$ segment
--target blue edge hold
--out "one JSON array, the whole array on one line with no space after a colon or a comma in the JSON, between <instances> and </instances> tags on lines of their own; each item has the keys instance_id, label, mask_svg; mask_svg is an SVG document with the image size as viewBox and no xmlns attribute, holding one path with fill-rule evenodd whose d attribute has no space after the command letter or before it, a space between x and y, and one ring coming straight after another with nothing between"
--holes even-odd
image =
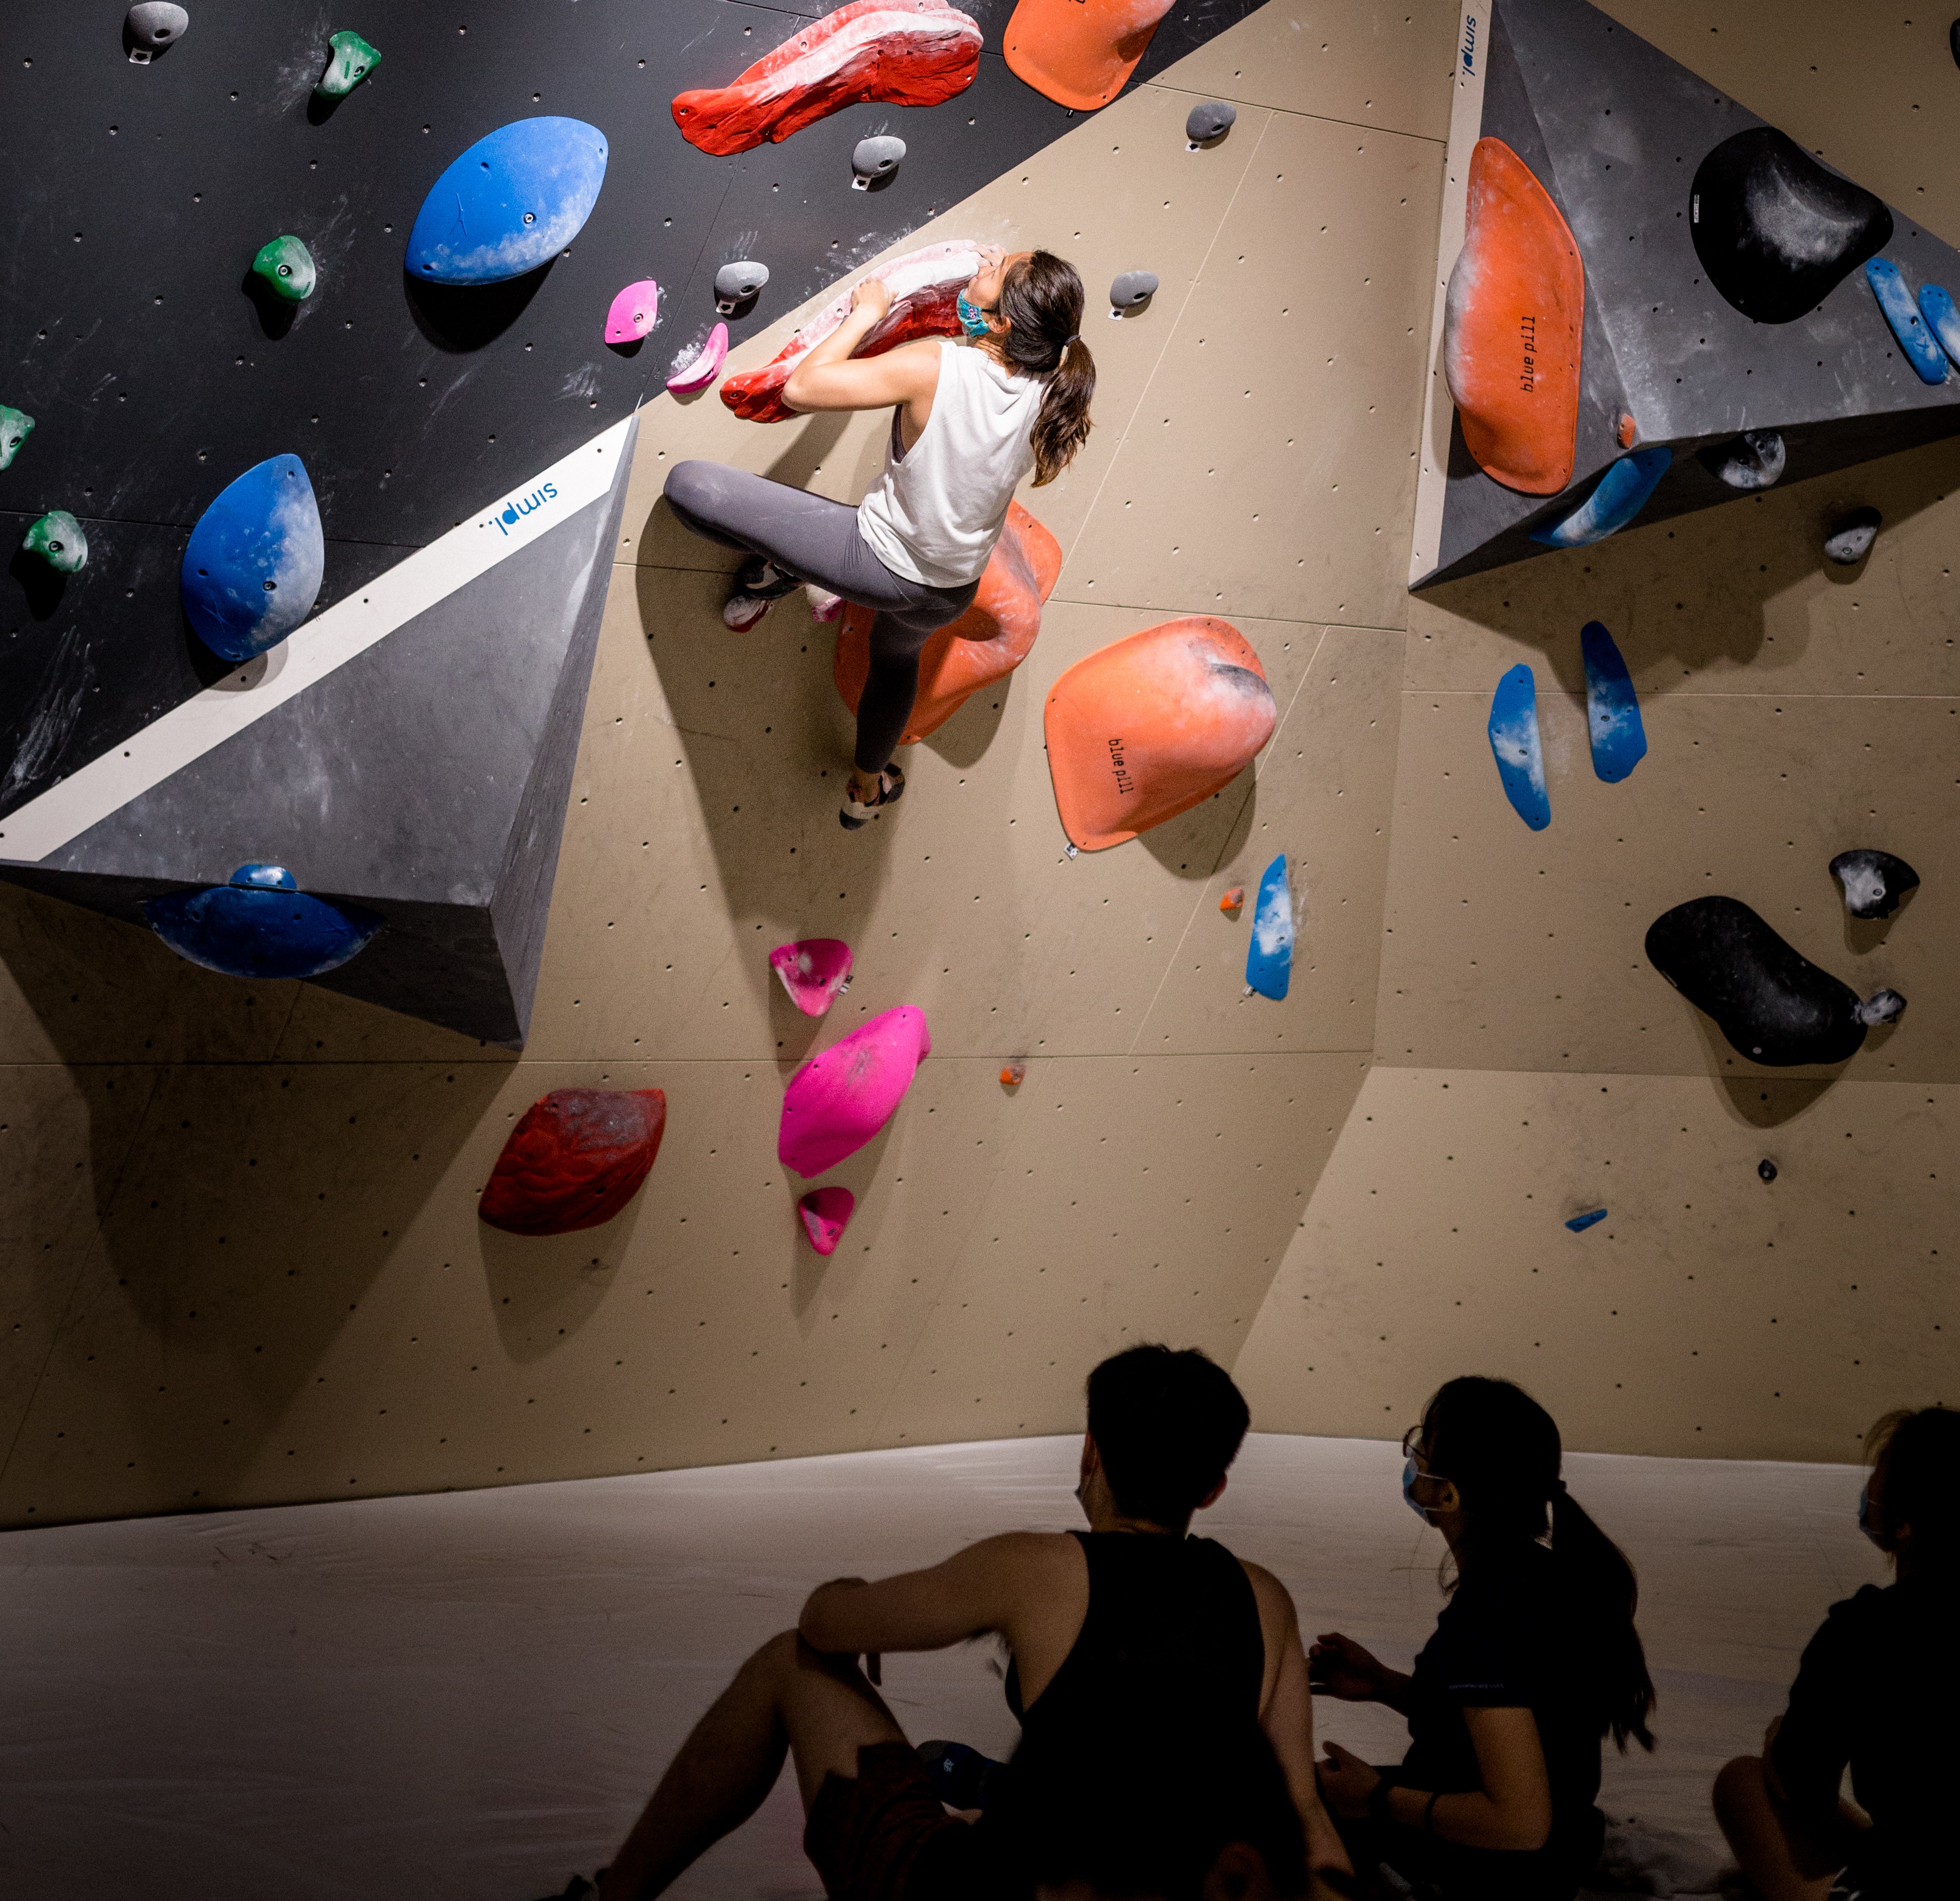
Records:
<instances>
[{"instance_id":1,"label":"blue edge hold","mask_svg":"<svg viewBox=\"0 0 1960 1901\"><path fill-rule=\"evenodd\" d=\"M1944 383L1948 372L1947 356L1909 290L1897 265L1882 256L1869 260L1864 269L1867 281L1902 352L1923 383L1935 385Z\"/></svg>"},{"instance_id":2,"label":"blue edge hold","mask_svg":"<svg viewBox=\"0 0 1960 1901\"><path fill-rule=\"evenodd\" d=\"M1531 667L1520 663L1501 677L1492 699L1487 732L1507 800L1525 823L1535 831L1545 829L1551 818L1535 704L1535 680Z\"/></svg>"},{"instance_id":3,"label":"blue edge hold","mask_svg":"<svg viewBox=\"0 0 1960 1901\"><path fill-rule=\"evenodd\" d=\"M1284 853L1280 854L1267 867L1258 887L1246 959L1246 982L1249 989L1275 1001L1284 1000L1287 993L1295 934L1290 887Z\"/></svg>"},{"instance_id":4,"label":"blue edge hold","mask_svg":"<svg viewBox=\"0 0 1960 1901\"><path fill-rule=\"evenodd\" d=\"M1560 549L1592 545L1626 527L1637 516L1673 462L1673 450L1663 447L1637 450L1609 466L1587 498L1557 521L1548 522L1531 530L1530 539L1538 544Z\"/></svg>"},{"instance_id":5,"label":"blue edge hold","mask_svg":"<svg viewBox=\"0 0 1960 1901\"><path fill-rule=\"evenodd\" d=\"M1564 1224L1568 1230L1576 1234L1584 1231L1606 1218L1608 1211L1603 1207L1566 1220Z\"/></svg>"},{"instance_id":6,"label":"blue edge hold","mask_svg":"<svg viewBox=\"0 0 1960 1901\"><path fill-rule=\"evenodd\" d=\"M1600 780L1616 784L1624 780L1647 753L1648 747L1636 690L1620 652L1605 625L1596 621L1587 623L1581 632L1582 653L1587 691L1588 724L1594 770Z\"/></svg>"},{"instance_id":7,"label":"blue edge hold","mask_svg":"<svg viewBox=\"0 0 1960 1901\"><path fill-rule=\"evenodd\" d=\"M144 912L152 929L177 954L207 969L231 976L266 979L300 979L319 975L347 963L365 948L384 922L378 914L358 906L338 904L300 892L292 873L282 866L255 862L240 866L226 885L172 893L145 902Z\"/></svg>"}]
</instances>

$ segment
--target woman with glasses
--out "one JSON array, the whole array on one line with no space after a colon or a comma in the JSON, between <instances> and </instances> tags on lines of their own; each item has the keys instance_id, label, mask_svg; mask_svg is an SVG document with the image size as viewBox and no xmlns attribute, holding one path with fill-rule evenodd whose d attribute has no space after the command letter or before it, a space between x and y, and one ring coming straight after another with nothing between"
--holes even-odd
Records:
<instances>
[{"instance_id":1,"label":"woman with glasses","mask_svg":"<svg viewBox=\"0 0 1960 1901\"><path fill-rule=\"evenodd\" d=\"M1400 1895L1414 1890L1446 1901L1568 1901L1597 1864L1604 1826L1596 1804L1604 1734L1653 1747L1647 1723L1655 1696L1634 1622L1637 1585L1630 1563L1565 1489L1558 1428L1543 1407L1509 1381L1465 1377L1440 1387L1404 1441L1403 1495L1412 1510L1442 1533L1449 1548L1449 1601L1411 1675L1392 1670L1344 1634L1323 1634L1309 1652L1315 1687L1343 1700L1382 1702L1407 1717L1412 1743L1401 1766L1377 1769L1331 1740L1319 1769L1322 1792L1362 1877Z\"/></svg>"}]
</instances>

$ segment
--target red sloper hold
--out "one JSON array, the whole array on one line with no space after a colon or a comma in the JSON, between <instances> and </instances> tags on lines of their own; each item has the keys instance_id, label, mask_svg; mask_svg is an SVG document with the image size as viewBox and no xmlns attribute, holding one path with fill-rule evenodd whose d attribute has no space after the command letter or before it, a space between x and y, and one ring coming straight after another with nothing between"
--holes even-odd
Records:
<instances>
[{"instance_id":1,"label":"red sloper hold","mask_svg":"<svg viewBox=\"0 0 1960 1901\"><path fill-rule=\"evenodd\" d=\"M550 1091L524 1112L505 1144L479 1202L479 1218L501 1230L526 1236L553 1236L600 1224L617 1215L641 1185L655 1161L663 1132L667 1106L663 1091L568 1088Z\"/></svg>"},{"instance_id":2,"label":"red sloper hold","mask_svg":"<svg viewBox=\"0 0 1960 1901\"><path fill-rule=\"evenodd\" d=\"M877 102L918 107L937 105L965 91L976 75L983 35L975 21L940 0L854 0L820 21L811 22L724 88L684 91L673 101L672 115L688 142L710 154L733 156L769 140L779 142L803 128L851 104Z\"/></svg>"},{"instance_id":3,"label":"red sloper hold","mask_svg":"<svg viewBox=\"0 0 1960 1901\"><path fill-rule=\"evenodd\" d=\"M1055 585L1062 561L1059 544L1044 526L1017 502L1012 502L1004 532L993 552L974 602L963 614L930 637L921 652L917 698L901 744L915 744L943 724L973 693L1006 677L1026 658L1039 631L1042 606ZM845 608L838 638L833 676L840 696L854 715L868 676L871 610L854 604Z\"/></svg>"}]
</instances>

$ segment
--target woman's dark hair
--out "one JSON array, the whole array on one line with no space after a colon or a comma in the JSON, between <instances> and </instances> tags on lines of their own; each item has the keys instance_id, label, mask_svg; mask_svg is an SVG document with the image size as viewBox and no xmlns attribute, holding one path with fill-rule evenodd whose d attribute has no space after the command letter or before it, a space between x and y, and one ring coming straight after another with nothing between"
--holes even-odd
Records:
<instances>
[{"instance_id":1,"label":"woman's dark hair","mask_svg":"<svg viewBox=\"0 0 1960 1901\"><path fill-rule=\"evenodd\" d=\"M1951 1578L1960 1572L1960 1412L1936 1406L1917 1410L1901 1409L1882 1417L1866 1435L1866 1448L1877 1483L1876 1517L1880 1529L1911 1526L1914 1561L1927 1571Z\"/></svg>"},{"instance_id":2,"label":"woman's dark hair","mask_svg":"<svg viewBox=\"0 0 1960 1901\"><path fill-rule=\"evenodd\" d=\"M1045 251L1038 250L1012 266L1004 275L996 308L1011 326L995 339L1010 370L1044 381L1047 386L1032 438L1036 458L1035 486L1045 486L1061 473L1086 440L1092 425L1089 411L1097 380L1092 355L1079 336L1087 303L1081 281L1073 265Z\"/></svg>"},{"instance_id":3,"label":"woman's dark hair","mask_svg":"<svg viewBox=\"0 0 1960 1901\"><path fill-rule=\"evenodd\" d=\"M1169 1528L1181 1528L1223 1477L1240 1447L1250 1420L1246 1403L1229 1375L1198 1349L1173 1351L1162 1344L1144 1344L1106 1359L1092 1371L1087 1383L1087 1430L1096 1441L1106 1476L1118 1508L1128 1516Z\"/></svg>"},{"instance_id":4,"label":"woman's dark hair","mask_svg":"<svg viewBox=\"0 0 1960 1901\"><path fill-rule=\"evenodd\" d=\"M1549 1537L1559 1599L1565 1618L1570 1668L1589 1678L1602 1733L1609 1729L1622 1751L1630 1736L1650 1750L1654 1743L1647 1722L1656 1699L1636 1625L1638 1584L1629 1561L1567 1491L1561 1472L1563 1446L1550 1413L1520 1388L1507 1380L1466 1376L1446 1382L1430 1399L1424 1415L1421 1439L1430 1474L1454 1483L1463 1501L1465 1527L1460 1551L1470 1563Z\"/></svg>"}]
</instances>

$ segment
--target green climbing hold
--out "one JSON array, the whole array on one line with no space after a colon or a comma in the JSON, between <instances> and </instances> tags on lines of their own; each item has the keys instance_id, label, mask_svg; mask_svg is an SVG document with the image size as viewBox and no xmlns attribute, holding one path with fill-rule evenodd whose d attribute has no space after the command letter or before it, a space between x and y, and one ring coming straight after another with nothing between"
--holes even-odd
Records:
<instances>
[{"instance_id":1,"label":"green climbing hold","mask_svg":"<svg viewBox=\"0 0 1960 1901\"><path fill-rule=\"evenodd\" d=\"M325 70L314 88L316 94L326 97L339 97L348 93L368 75L381 59L379 52L355 32L343 30L332 33L328 42L332 50Z\"/></svg>"},{"instance_id":2,"label":"green climbing hold","mask_svg":"<svg viewBox=\"0 0 1960 1901\"><path fill-rule=\"evenodd\" d=\"M76 572L86 564L88 553L88 540L78 519L68 511L57 509L44 515L30 526L24 538L24 547L40 556L56 571L65 574Z\"/></svg>"},{"instance_id":3,"label":"green climbing hold","mask_svg":"<svg viewBox=\"0 0 1960 1901\"><path fill-rule=\"evenodd\" d=\"M264 279L278 296L292 303L303 301L311 295L316 285L317 273L314 261L304 244L290 234L274 239L262 247L253 260L252 270Z\"/></svg>"},{"instance_id":4,"label":"green climbing hold","mask_svg":"<svg viewBox=\"0 0 1960 1901\"><path fill-rule=\"evenodd\" d=\"M33 419L16 408L0 403L0 471L9 466L18 451L36 426Z\"/></svg>"}]
</instances>

